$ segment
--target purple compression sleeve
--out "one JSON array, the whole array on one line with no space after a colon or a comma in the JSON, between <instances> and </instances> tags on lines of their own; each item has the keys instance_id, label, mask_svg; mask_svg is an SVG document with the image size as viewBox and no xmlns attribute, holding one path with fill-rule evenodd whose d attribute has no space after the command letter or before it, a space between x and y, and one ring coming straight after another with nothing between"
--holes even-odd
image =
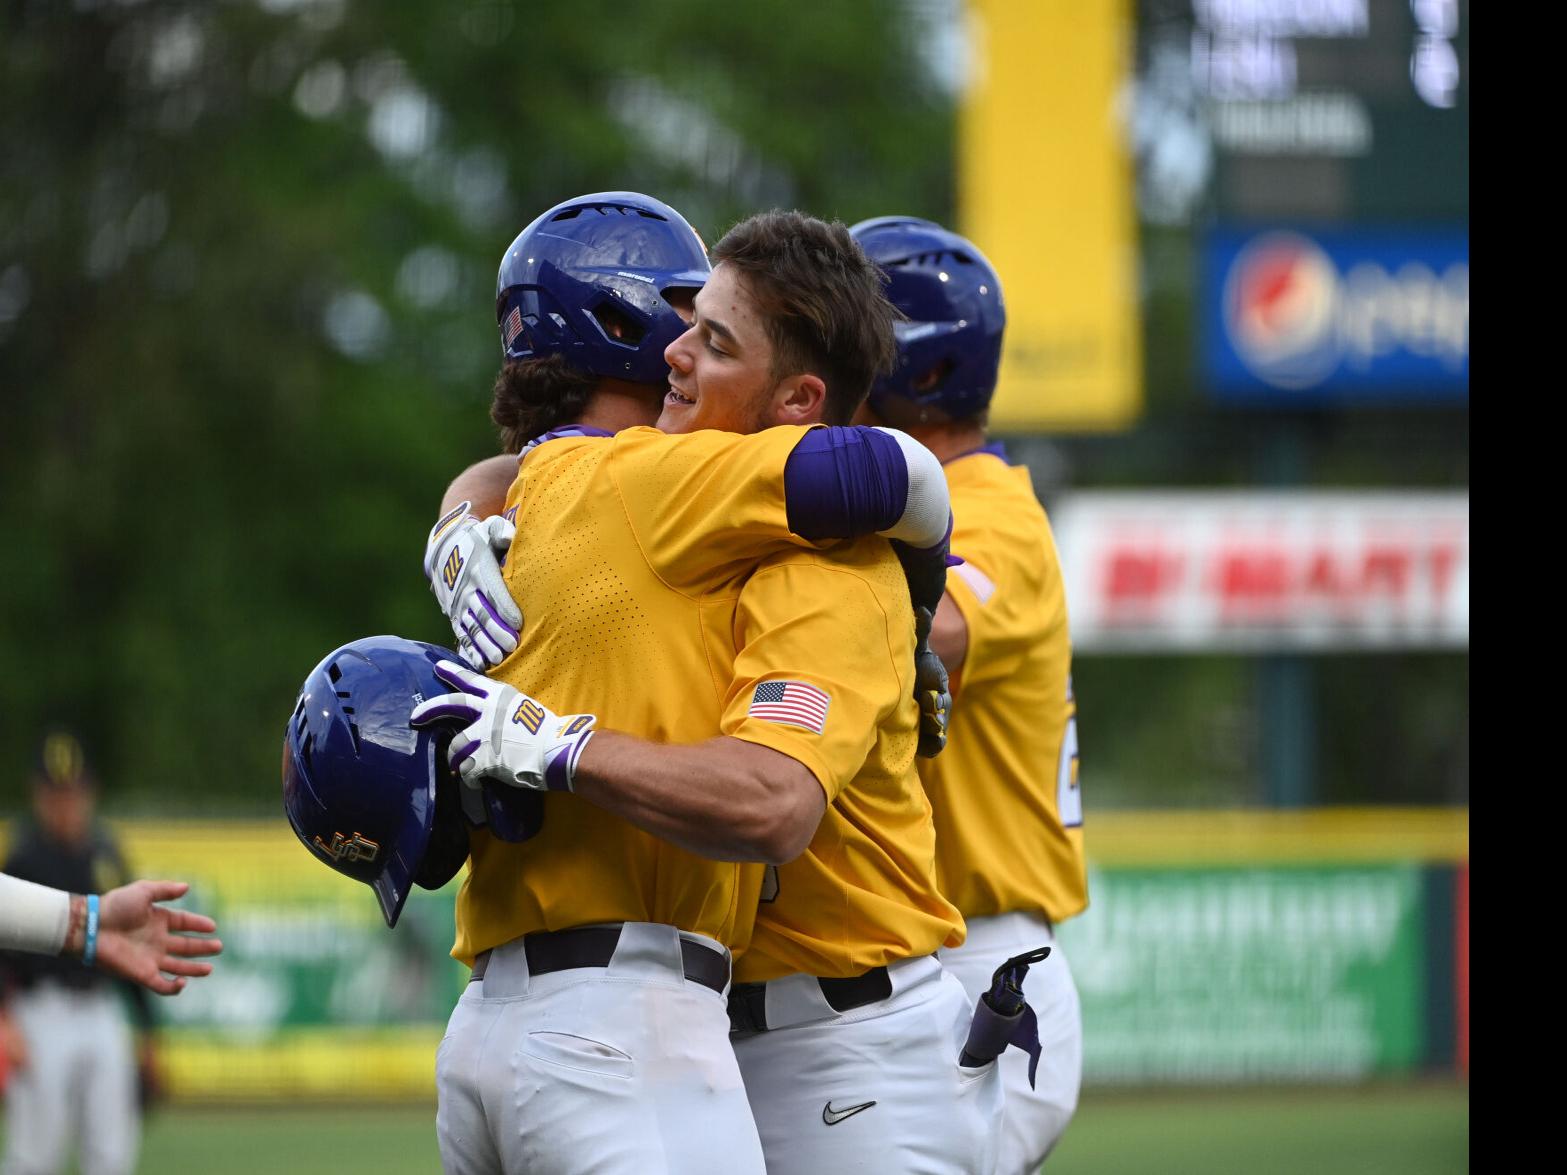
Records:
<instances>
[{"instance_id":1,"label":"purple compression sleeve","mask_svg":"<svg viewBox=\"0 0 1567 1175\"><path fill-rule=\"evenodd\" d=\"M865 427L830 427L808 431L787 458L784 478L789 530L809 540L855 537L879 532L895 525L907 509L908 475L906 462L896 441L879 430Z\"/></svg>"}]
</instances>

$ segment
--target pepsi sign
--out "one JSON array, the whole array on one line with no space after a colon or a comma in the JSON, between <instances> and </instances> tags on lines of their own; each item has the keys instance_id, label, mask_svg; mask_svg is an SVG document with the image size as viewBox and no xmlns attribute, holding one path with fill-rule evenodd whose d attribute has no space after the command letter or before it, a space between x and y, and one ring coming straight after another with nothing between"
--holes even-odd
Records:
<instances>
[{"instance_id":1,"label":"pepsi sign","mask_svg":"<svg viewBox=\"0 0 1567 1175\"><path fill-rule=\"evenodd\" d=\"M1276 229L1241 233L1230 230L1212 232L1205 244L1202 317L1204 373L1213 392L1219 399L1281 406L1352 402L1375 403L1467 400L1469 372L1469 270L1467 233L1329 232Z\"/></svg>"}]
</instances>

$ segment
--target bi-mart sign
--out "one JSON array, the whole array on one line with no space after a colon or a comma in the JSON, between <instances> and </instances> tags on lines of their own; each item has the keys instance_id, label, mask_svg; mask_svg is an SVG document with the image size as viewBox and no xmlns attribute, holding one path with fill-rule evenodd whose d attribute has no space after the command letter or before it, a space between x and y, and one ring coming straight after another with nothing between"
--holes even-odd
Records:
<instances>
[{"instance_id":1,"label":"bi-mart sign","mask_svg":"<svg viewBox=\"0 0 1567 1175\"><path fill-rule=\"evenodd\" d=\"M1336 650L1466 648L1469 640L1469 506L1467 493L1163 492L1086 492L1061 499L1050 512L1066 581L1074 649L1087 652Z\"/></svg>"}]
</instances>

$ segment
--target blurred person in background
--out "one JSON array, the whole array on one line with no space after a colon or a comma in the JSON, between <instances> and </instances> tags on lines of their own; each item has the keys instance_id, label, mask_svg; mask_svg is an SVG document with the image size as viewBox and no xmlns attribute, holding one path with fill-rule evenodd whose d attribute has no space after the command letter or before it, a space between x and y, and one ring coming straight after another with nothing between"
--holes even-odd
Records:
<instances>
[{"instance_id":1,"label":"blurred person in background","mask_svg":"<svg viewBox=\"0 0 1567 1175\"><path fill-rule=\"evenodd\" d=\"M967 942L938 954L976 1000L991 984L993 971L1010 957L1052 943L1052 955L1029 969L1023 990L1038 1019L1041 1050L1036 1082L1029 1082L1029 1057L1010 1049L1000 1059L1007 1094L998 1175L1036 1171L1076 1111L1083 1063L1079 995L1052 928L1088 905L1064 580L1051 530L1026 468L1009 464L1001 444L988 442L987 417L998 376L1005 319L1001 285L993 268L972 242L927 220L884 216L855 225L851 234L888 275L888 297L906 318L894 326L899 348L898 368L877 384L856 420L905 430L935 453L946 470L954 518L951 551L965 562L951 569L932 631L932 646L947 666L954 700L947 751L918 765L934 810L941 891L958 905L968 925Z\"/></svg>"},{"instance_id":2,"label":"blurred person in background","mask_svg":"<svg viewBox=\"0 0 1567 1175\"><path fill-rule=\"evenodd\" d=\"M6 1143L2 1175L43 1175L64 1170L73 1137L78 1145L81 1175L117 1175L135 1170L139 1145L141 1098L158 1093L152 1010L143 987L116 982L74 958L10 953L0 956L0 979L5 995L1 1039L11 1068L6 1090ZM70 732L54 731L45 738L32 781L33 818L16 829L2 870L11 877L76 894L100 894L132 881L121 852L109 832L95 820L96 787L79 741ZM117 987L122 985L130 995L141 1043L135 1048Z\"/></svg>"}]
</instances>

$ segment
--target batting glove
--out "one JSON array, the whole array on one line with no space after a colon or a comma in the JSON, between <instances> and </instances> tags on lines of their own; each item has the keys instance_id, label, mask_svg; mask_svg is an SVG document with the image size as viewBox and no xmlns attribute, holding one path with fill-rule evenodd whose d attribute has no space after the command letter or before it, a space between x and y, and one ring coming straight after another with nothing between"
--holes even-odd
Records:
<instances>
[{"instance_id":1,"label":"batting glove","mask_svg":"<svg viewBox=\"0 0 1567 1175\"><path fill-rule=\"evenodd\" d=\"M485 677L445 659L434 666L437 676L460 692L426 699L410 714L410 726L421 727L440 722L462 723L462 729L453 737L448 755L450 764L467 786L480 787L486 778L533 790L572 791L577 761L594 732L594 714L557 715L542 704L513 687Z\"/></svg>"},{"instance_id":2,"label":"batting glove","mask_svg":"<svg viewBox=\"0 0 1567 1175\"><path fill-rule=\"evenodd\" d=\"M934 758L946 746L951 704L948 673L941 659L930 647L929 639L933 618L929 608L915 608L915 631L916 637L914 694L920 709L920 727L917 754L924 758Z\"/></svg>"},{"instance_id":3,"label":"batting glove","mask_svg":"<svg viewBox=\"0 0 1567 1175\"><path fill-rule=\"evenodd\" d=\"M523 615L506 587L500 564L515 535L515 526L500 515L481 520L470 514L471 503L464 501L442 518L431 530L424 556L424 572L457 638L459 653L476 671L498 666L518 646Z\"/></svg>"},{"instance_id":4,"label":"batting glove","mask_svg":"<svg viewBox=\"0 0 1567 1175\"><path fill-rule=\"evenodd\" d=\"M953 562L949 549L952 521L949 515L947 532L938 543L926 548L916 548L895 539L891 544L901 563L908 583L915 617L915 672L914 695L920 706L920 729L917 753L922 758L934 758L946 745L951 702L948 674L940 658L930 647L929 640L935 612L945 591L947 569Z\"/></svg>"}]
</instances>

